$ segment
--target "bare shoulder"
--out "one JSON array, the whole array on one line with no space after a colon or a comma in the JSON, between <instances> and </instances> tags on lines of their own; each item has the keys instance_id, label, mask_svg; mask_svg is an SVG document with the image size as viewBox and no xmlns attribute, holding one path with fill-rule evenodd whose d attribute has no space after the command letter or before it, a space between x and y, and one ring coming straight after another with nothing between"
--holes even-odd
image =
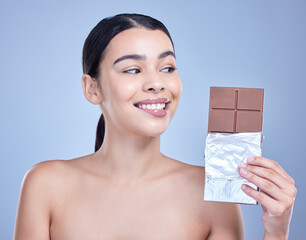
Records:
<instances>
[{"instance_id":1,"label":"bare shoulder","mask_svg":"<svg viewBox=\"0 0 306 240\"><path fill-rule=\"evenodd\" d=\"M199 214L200 221L205 221L207 224L207 219L206 217L208 212L210 211L208 207L210 204L204 201L205 172L205 167L201 166L192 165L172 159L170 159L170 163L172 161L174 172L174 176L171 180L171 186L175 186L176 193L180 195L178 198L185 201L186 205L190 205L193 210Z\"/></svg>"},{"instance_id":2,"label":"bare shoulder","mask_svg":"<svg viewBox=\"0 0 306 240\"><path fill-rule=\"evenodd\" d=\"M65 175L64 173L68 171L69 169L69 164L67 164L67 160L50 160L46 161L40 162L31 167L26 173L23 180L23 185L27 185L38 184L41 186L50 187L58 182L59 182L60 178L64 177Z\"/></svg>"},{"instance_id":3,"label":"bare shoulder","mask_svg":"<svg viewBox=\"0 0 306 240\"><path fill-rule=\"evenodd\" d=\"M66 192L68 186L70 186L78 177L80 171L78 166L81 159L87 158L86 156L82 157L69 160L53 160L43 161L36 164L29 169L24 176L22 184L20 197L22 202L28 195L37 196L37 199L46 199L43 206L48 209L49 212L51 212L56 204L61 201L60 196L62 196L61 194Z\"/></svg>"},{"instance_id":4,"label":"bare shoulder","mask_svg":"<svg viewBox=\"0 0 306 240\"><path fill-rule=\"evenodd\" d=\"M24 179L27 179L28 181L43 180L47 180L51 183L54 182L49 180L53 180L56 181L54 183L58 182L57 179L60 180L64 180L61 178L70 178L72 174L80 169L81 162L84 161L89 158L88 155L68 160L49 160L40 162L31 167L27 172Z\"/></svg>"},{"instance_id":5,"label":"bare shoulder","mask_svg":"<svg viewBox=\"0 0 306 240\"><path fill-rule=\"evenodd\" d=\"M26 173L23 178L20 196L20 203L27 202L31 197L36 198L30 202L40 201L41 206L50 214L50 213L55 202L62 185L66 182L69 170L71 167L67 160L49 160L47 161L40 162L31 167Z\"/></svg>"},{"instance_id":6,"label":"bare shoulder","mask_svg":"<svg viewBox=\"0 0 306 240\"><path fill-rule=\"evenodd\" d=\"M214 202L204 201L205 175L205 167L192 165L181 162L177 162L178 166L181 170L179 172L180 178L182 178L181 182L182 190L185 194L188 193L189 199L191 201L196 213L198 214L199 220L203 226L209 226L209 231L210 233L208 239L244 239L244 230L242 216L239 204L218 202Z\"/></svg>"},{"instance_id":7,"label":"bare shoulder","mask_svg":"<svg viewBox=\"0 0 306 240\"><path fill-rule=\"evenodd\" d=\"M174 159L169 158L173 165L173 169L175 169L175 172L177 177L181 183L182 184L184 184L185 189L194 190L198 193L202 193L202 199L204 196L204 192L205 172L205 168L206 167L193 165L178 161Z\"/></svg>"},{"instance_id":8,"label":"bare shoulder","mask_svg":"<svg viewBox=\"0 0 306 240\"><path fill-rule=\"evenodd\" d=\"M53 203L56 198L56 192L57 190L56 181L59 181L58 177L65 167L62 161L56 160L58 161L48 161L39 163L35 165L27 171L23 179L22 185L20 193L17 212L14 235L14 240L25 239L49 239L49 227L51 220L51 215Z\"/></svg>"},{"instance_id":9,"label":"bare shoulder","mask_svg":"<svg viewBox=\"0 0 306 240\"><path fill-rule=\"evenodd\" d=\"M47 161L43 161L36 164L29 169L25 175L26 178L49 177L51 176L49 175L53 173L57 173L61 170L66 167L66 160L49 160Z\"/></svg>"}]
</instances>

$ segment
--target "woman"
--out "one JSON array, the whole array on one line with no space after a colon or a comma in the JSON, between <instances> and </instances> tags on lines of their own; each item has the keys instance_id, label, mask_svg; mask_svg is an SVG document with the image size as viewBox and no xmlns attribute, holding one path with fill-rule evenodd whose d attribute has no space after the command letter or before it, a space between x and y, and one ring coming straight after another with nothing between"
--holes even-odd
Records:
<instances>
[{"instance_id":1,"label":"woman","mask_svg":"<svg viewBox=\"0 0 306 240\"><path fill-rule=\"evenodd\" d=\"M82 85L85 98L93 104L99 104L103 113L98 123L95 153L71 160L56 160L39 163L28 171L23 182L17 214L14 239L29 239L33 240L54 239L91 239L244 239L243 224L239 205L203 201L204 179L204 168L183 163L170 158L160 153L160 136L166 129L176 110L182 89L176 66L174 46L168 31L162 23L150 17L137 14L121 14L101 21L91 32L85 42L83 50L83 68ZM260 157L249 158L249 164L240 166L240 174L263 190L259 192L247 187L244 191L263 205L263 221L265 232L265 239L285 239L288 235L288 230L296 191L293 181L280 166L273 161Z\"/></svg>"}]
</instances>

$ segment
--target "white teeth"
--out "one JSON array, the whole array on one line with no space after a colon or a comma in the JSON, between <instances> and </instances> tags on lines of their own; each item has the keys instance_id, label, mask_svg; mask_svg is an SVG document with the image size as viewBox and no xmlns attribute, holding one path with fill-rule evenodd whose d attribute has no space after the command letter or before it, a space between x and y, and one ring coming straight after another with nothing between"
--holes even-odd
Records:
<instances>
[{"instance_id":1,"label":"white teeth","mask_svg":"<svg viewBox=\"0 0 306 240\"><path fill-rule=\"evenodd\" d=\"M155 109L159 110L164 109L166 104L164 103L159 103L157 104L139 104L138 107L142 109L150 109L155 110Z\"/></svg>"}]
</instances>

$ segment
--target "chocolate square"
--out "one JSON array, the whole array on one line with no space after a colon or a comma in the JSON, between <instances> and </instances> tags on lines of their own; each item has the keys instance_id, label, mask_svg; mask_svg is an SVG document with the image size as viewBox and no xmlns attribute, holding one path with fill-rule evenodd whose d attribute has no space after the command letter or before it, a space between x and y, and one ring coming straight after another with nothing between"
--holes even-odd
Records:
<instances>
[{"instance_id":1,"label":"chocolate square","mask_svg":"<svg viewBox=\"0 0 306 240\"><path fill-rule=\"evenodd\" d=\"M230 109L234 109L235 107L235 92L234 90L230 88L218 87L211 87L210 92L211 96L213 96L214 97L210 98L210 108L216 108L221 109L219 108Z\"/></svg>"},{"instance_id":2,"label":"chocolate square","mask_svg":"<svg viewBox=\"0 0 306 240\"><path fill-rule=\"evenodd\" d=\"M235 119L234 115L234 111L225 110L221 110L215 111L216 110L211 110L209 114L209 121L208 128L209 128L211 132L233 132L234 130L234 119ZM225 122L224 119L227 119Z\"/></svg>"}]
</instances>

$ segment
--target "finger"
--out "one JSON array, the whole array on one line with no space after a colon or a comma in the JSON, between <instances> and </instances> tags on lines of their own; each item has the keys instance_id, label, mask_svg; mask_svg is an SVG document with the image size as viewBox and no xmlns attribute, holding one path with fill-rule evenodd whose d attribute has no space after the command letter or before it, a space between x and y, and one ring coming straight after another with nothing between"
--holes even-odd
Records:
<instances>
[{"instance_id":1,"label":"finger","mask_svg":"<svg viewBox=\"0 0 306 240\"><path fill-rule=\"evenodd\" d=\"M266 168L272 169L279 174L291 184L295 185L294 184L294 181L286 172L278 163L272 160L264 158L265 157L256 156L254 156L247 159L247 163L252 164L250 165L255 165Z\"/></svg>"},{"instance_id":2,"label":"finger","mask_svg":"<svg viewBox=\"0 0 306 240\"><path fill-rule=\"evenodd\" d=\"M271 197L276 200L283 201L287 201L289 197L289 196L286 195L285 191L281 189L271 181L264 178L260 177L253 173L249 171L245 168L240 168L240 172L239 170L240 175L246 179L250 182L254 184Z\"/></svg>"},{"instance_id":3,"label":"finger","mask_svg":"<svg viewBox=\"0 0 306 240\"><path fill-rule=\"evenodd\" d=\"M243 184L241 188L246 194L254 199L262 205L264 209L265 209L269 212L271 212L273 208L274 207L278 205L278 202L270 197L268 195L261 191L258 191L249 186L245 184Z\"/></svg>"},{"instance_id":4,"label":"finger","mask_svg":"<svg viewBox=\"0 0 306 240\"><path fill-rule=\"evenodd\" d=\"M274 184L282 189L288 190L291 196L293 193L293 186L284 178L279 174L273 170L272 169L260 167L248 164L241 164L240 166L239 164L239 168L243 168L243 167L248 171L260 177L270 181L274 183Z\"/></svg>"},{"instance_id":5,"label":"finger","mask_svg":"<svg viewBox=\"0 0 306 240\"><path fill-rule=\"evenodd\" d=\"M245 184L243 184L241 188L245 193L254 199L262 205L264 211L266 210L270 216L281 216L289 209L293 206L293 202L294 201L290 200L287 202L280 202L275 200L268 196L265 192L261 191L258 191L249 186Z\"/></svg>"}]
</instances>

